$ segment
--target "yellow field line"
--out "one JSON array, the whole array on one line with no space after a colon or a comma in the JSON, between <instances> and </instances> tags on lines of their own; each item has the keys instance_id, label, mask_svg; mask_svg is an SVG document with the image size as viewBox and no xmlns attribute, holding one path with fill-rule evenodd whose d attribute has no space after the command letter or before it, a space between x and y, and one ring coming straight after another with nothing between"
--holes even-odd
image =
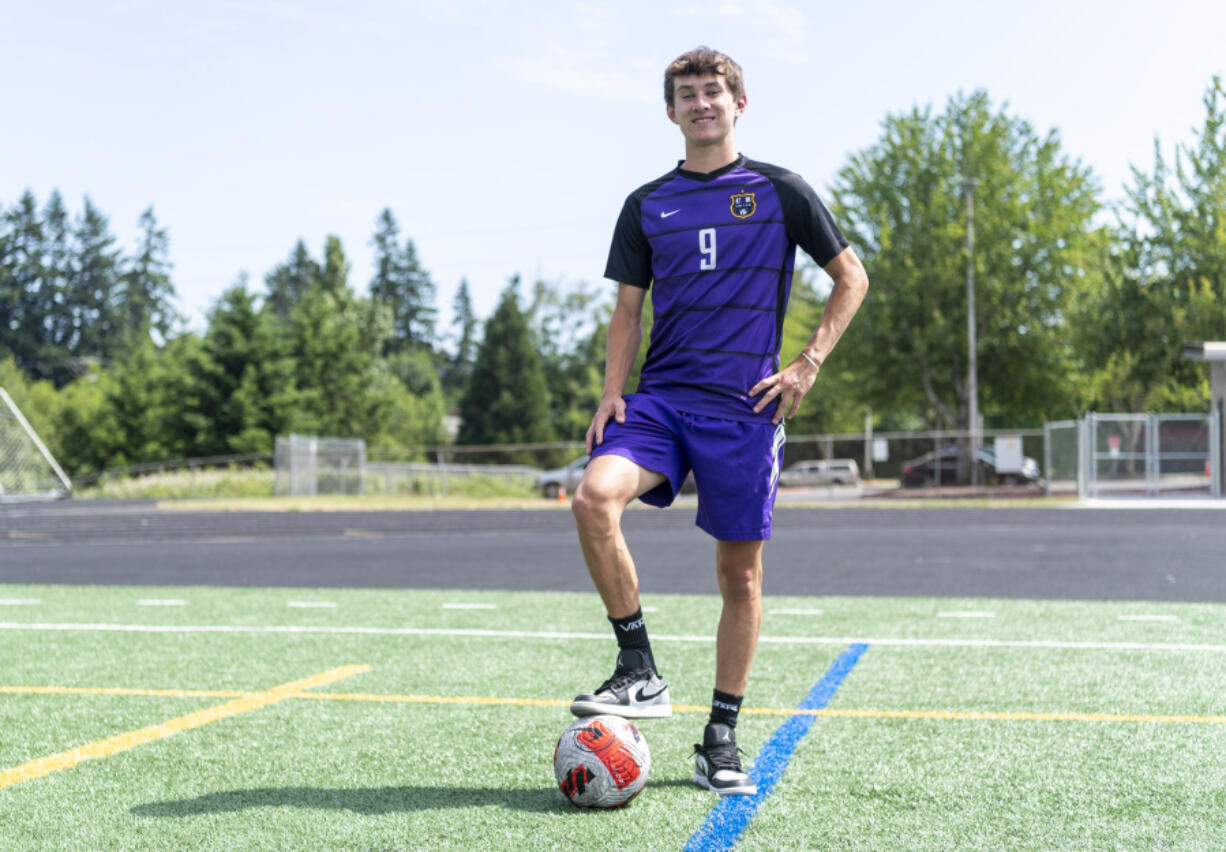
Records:
<instances>
[{"instance_id":1,"label":"yellow field line","mask_svg":"<svg viewBox=\"0 0 1226 852\"><path fill-rule=\"evenodd\" d=\"M914 719L1016 721L1061 721L1078 722L1226 724L1226 716L1133 714L1069 713L971 711L913 710L761 708L747 707L741 709L742 714L783 716L802 715L833 717ZM294 698L321 700L358 701L405 703L561 707L569 706L571 701L556 699L516 698L461 696L401 695L356 693L304 693ZM710 706L683 705L673 704L672 710L683 713L710 713Z\"/></svg>"},{"instance_id":2,"label":"yellow field line","mask_svg":"<svg viewBox=\"0 0 1226 852\"><path fill-rule=\"evenodd\" d=\"M800 715L841 718L915 719L981 721L1042 721L1130 723L1226 724L1226 716L1208 715L1072 713L1065 712L848 709L833 708L811 709L747 707L740 711L747 715L789 716ZM280 698L339 701L452 705L547 707L568 707L571 701L559 699L469 696L408 695L361 693L331 693L292 691ZM0 686L0 693L30 694L108 695L166 697L231 697L243 699L258 699L269 694L264 692L193 690L168 690L125 688L36 686ZM672 709L680 713L709 713L707 706L673 704Z\"/></svg>"},{"instance_id":3,"label":"yellow field line","mask_svg":"<svg viewBox=\"0 0 1226 852\"><path fill-rule=\"evenodd\" d=\"M69 768L87 760L103 758L180 732L251 711L294 697L304 690L328 684L369 670L369 665L351 665L332 669L309 677L277 686L262 692L250 693L225 703L204 709L154 725L94 742L56 754L36 759L15 767L0 771L0 789Z\"/></svg>"}]
</instances>

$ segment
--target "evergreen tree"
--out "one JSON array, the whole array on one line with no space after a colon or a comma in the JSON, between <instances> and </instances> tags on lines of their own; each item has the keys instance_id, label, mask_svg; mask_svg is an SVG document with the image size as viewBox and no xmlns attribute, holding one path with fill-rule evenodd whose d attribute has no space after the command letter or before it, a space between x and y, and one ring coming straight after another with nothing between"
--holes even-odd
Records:
<instances>
[{"instance_id":1,"label":"evergreen tree","mask_svg":"<svg viewBox=\"0 0 1226 852\"><path fill-rule=\"evenodd\" d=\"M319 279L319 285L325 293L329 294L338 299L342 299L350 295L348 279L351 266L346 257L341 239L334 235L328 235L325 240L324 255L324 262Z\"/></svg>"},{"instance_id":2,"label":"evergreen tree","mask_svg":"<svg viewBox=\"0 0 1226 852\"><path fill-rule=\"evenodd\" d=\"M518 278L514 278L503 292L499 305L485 326L482 342L478 350L472 374L460 406L463 421L458 440L460 444L490 444L547 442L555 439L550 419L550 396L539 355L536 351L527 319L519 305Z\"/></svg>"},{"instance_id":3,"label":"evergreen tree","mask_svg":"<svg viewBox=\"0 0 1226 852\"><path fill-rule=\"evenodd\" d=\"M223 294L209 314L208 330L197 353L188 361L191 374L190 392L185 404L187 421L192 425L195 435L194 455L214 455L249 452L272 452L276 435L291 431L296 395L292 362L287 355L285 342L272 326L272 314L258 312L244 276Z\"/></svg>"},{"instance_id":4,"label":"evergreen tree","mask_svg":"<svg viewBox=\"0 0 1226 852\"><path fill-rule=\"evenodd\" d=\"M83 360L106 360L113 355L120 331L116 300L119 287L120 251L114 247L115 239L110 232L107 219L86 196L82 212L76 221L73 233L73 250L75 261L68 289L68 299L72 307L71 353L78 359L78 373L83 369L80 365Z\"/></svg>"},{"instance_id":5,"label":"evergreen tree","mask_svg":"<svg viewBox=\"0 0 1226 852\"><path fill-rule=\"evenodd\" d=\"M370 285L370 295L391 308L393 320L393 335L388 344L389 350L401 351L412 348L432 348L435 335L435 286L428 273L421 265L413 241L407 238L402 248L398 243L400 229L390 208L384 208L377 221L377 229L371 243L375 249L375 270Z\"/></svg>"},{"instance_id":6,"label":"evergreen tree","mask_svg":"<svg viewBox=\"0 0 1226 852\"><path fill-rule=\"evenodd\" d=\"M303 240L299 238L286 262L275 267L265 278L267 293L265 304L278 318L288 318L298 302L321 276L322 271L319 265L311 256Z\"/></svg>"},{"instance_id":7,"label":"evergreen tree","mask_svg":"<svg viewBox=\"0 0 1226 852\"><path fill-rule=\"evenodd\" d=\"M73 306L70 301L71 287L75 264L70 217L59 191L54 190L43 210L44 246L44 269L39 310L41 317L40 328L45 359L49 362L46 376L62 386L72 375L67 357L74 342Z\"/></svg>"},{"instance_id":8,"label":"evergreen tree","mask_svg":"<svg viewBox=\"0 0 1226 852\"><path fill-rule=\"evenodd\" d=\"M296 384L300 390L304 427L319 434L342 437L362 437L364 422L363 399L371 372L391 328L386 312L358 299L345 283L349 266L337 237L328 237L324 272L317 283L300 296L289 318L288 332L296 373Z\"/></svg>"},{"instance_id":9,"label":"evergreen tree","mask_svg":"<svg viewBox=\"0 0 1226 852\"><path fill-rule=\"evenodd\" d=\"M31 376L42 377L45 366L42 361L42 314L40 306L44 275L43 257L44 235L36 199L28 190L20 198L16 207L4 215L6 235L3 246L3 266L6 272L0 299L0 351L10 353L19 367Z\"/></svg>"},{"instance_id":10,"label":"evergreen tree","mask_svg":"<svg viewBox=\"0 0 1226 852\"><path fill-rule=\"evenodd\" d=\"M477 346L477 331L478 321L473 308L467 280L462 278L452 304L452 324L455 348L453 353L448 359L444 373L443 388L449 397L458 401L471 374Z\"/></svg>"},{"instance_id":11,"label":"evergreen tree","mask_svg":"<svg viewBox=\"0 0 1226 852\"><path fill-rule=\"evenodd\" d=\"M152 330L158 332L163 340L168 339L173 328L179 318L173 306L175 291L170 275L172 265L169 259L169 239L167 230L159 227L152 207L148 207L139 218L140 236L136 255L129 260L122 278L122 288L118 306L123 330L127 333Z\"/></svg>"}]
</instances>

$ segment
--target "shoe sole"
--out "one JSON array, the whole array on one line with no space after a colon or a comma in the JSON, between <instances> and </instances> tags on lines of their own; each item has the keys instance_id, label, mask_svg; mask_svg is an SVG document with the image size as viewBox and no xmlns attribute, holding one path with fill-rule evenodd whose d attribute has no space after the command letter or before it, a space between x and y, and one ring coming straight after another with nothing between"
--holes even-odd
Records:
<instances>
[{"instance_id":1,"label":"shoe sole","mask_svg":"<svg viewBox=\"0 0 1226 852\"><path fill-rule=\"evenodd\" d=\"M716 787L711 784L703 772L696 770L693 780L699 786L721 796L736 795L754 795L758 792L756 784L748 784L731 787Z\"/></svg>"},{"instance_id":2,"label":"shoe sole","mask_svg":"<svg viewBox=\"0 0 1226 852\"><path fill-rule=\"evenodd\" d=\"M605 714L614 715L629 719L662 718L670 717L672 713L671 704L663 704L640 706L630 706L592 702L575 701L570 706L571 713L578 717Z\"/></svg>"}]
</instances>

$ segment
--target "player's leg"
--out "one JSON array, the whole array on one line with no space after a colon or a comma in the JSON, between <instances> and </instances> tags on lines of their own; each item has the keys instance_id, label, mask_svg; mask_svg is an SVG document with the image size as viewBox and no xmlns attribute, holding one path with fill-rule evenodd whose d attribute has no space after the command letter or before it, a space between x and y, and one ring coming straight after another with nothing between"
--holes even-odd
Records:
<instances>
[{"instance_id":1,"label":"player's leg","mask_svg":"<svg viewBox=\"0 0 1226 852\"><path fill-rule=\"evenodd\" d=\"M611 618L623 618L639 610L637 573L620 527L622 513L630 502L665 481L664 475L646 469L624 457L610 454L596 457L589 464L572 502L581 548L591 578Z\"/></svg>"},{"instance_id":2,"label":"player's leg","mask_svg":"<svg viewBox=\"0 0 1226 852\"><path fill-rule=\"evenodd\" d=\"M762 615L762 554L764 542L760 541L717 541L716 560L718 582L722 600L722 610L717 632L716 689L739 696L744 695L753 658L756 650Z\"/></svg>"},{"instance_id":3,"label":"player's leg","mask_svg":"<svg viewBox=\"0 0 1226 852\"><path fill-rule=\"evenodd\" d=\"M703 734L703 742L695 747L695 783L722 795L753 795L757 787L742 768L736 743L735 730L757 644L761 621L762 541L718 541L716 556L716 568L723 604L717 633L716 678L711 714Z\"/></svg>"},{"instance_id":4,"label":"player's leg","mask_svg":"<svg viewBox=\"0 0 1226 852\"><path fill-rule=\"evenodd\" d=\"M756 793L756 786L742 769L734 733L757 643L761 620L762 555L764 542L771 534L773 507L784 439L783 429L772 424L723 421L695 416L687 452L693 463L699 494L698 525L717 539L716 572L723 605L717 632L716 674L711 713L700 744L695 747L695 782L722 795Z\"/></svg>"},{"instance_id":5,"label":"player's leg","mask_svg":"<svg viewBox=\"0 0 1226 852\"><path fill-rule=\"evenodd\" d=\"M572 504L587 569L605 606L618 643L619 651L614 674L593 692L577 696L570 708L577 715L612 713L631 718L671 716L671 702L666 682L659 676L639 603L637 571L621 530L621 517L628 503L637 497L655 505L669 505L689 470L674 434L676 413L640 397L628 398L626 423L609 423L605 431L605 442L587 467Z\"/></svg>"}]
</instances>

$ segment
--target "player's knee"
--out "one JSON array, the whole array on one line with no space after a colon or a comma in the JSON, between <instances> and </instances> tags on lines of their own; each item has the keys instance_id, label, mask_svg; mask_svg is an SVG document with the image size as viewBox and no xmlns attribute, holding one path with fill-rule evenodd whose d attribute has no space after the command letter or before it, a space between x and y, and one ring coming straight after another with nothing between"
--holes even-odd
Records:
<instances>
[{"instance_id":1,"label":"player's knee","mask_svg":"<svg viewBox=\"0 0 1226 852\"><path fill-rule=\"evenodd\" d=\"M761 566L733 564L721 564L719 568L720 590L725 601L745 603L760 599L761 595Z\"/></svg>"},{"instance_id":2,"label":"player's knee","mask_svg":"<svg viewBox=\"0 0 1226 852\"><path fill-rule=\"evenodd\" d=\"M603 529L616 521L616 502L611 495L604 492L599 485L586 479L579 484L572 501L572 513L580 527L587 530Z\"/></svg>"}]
</instances>

